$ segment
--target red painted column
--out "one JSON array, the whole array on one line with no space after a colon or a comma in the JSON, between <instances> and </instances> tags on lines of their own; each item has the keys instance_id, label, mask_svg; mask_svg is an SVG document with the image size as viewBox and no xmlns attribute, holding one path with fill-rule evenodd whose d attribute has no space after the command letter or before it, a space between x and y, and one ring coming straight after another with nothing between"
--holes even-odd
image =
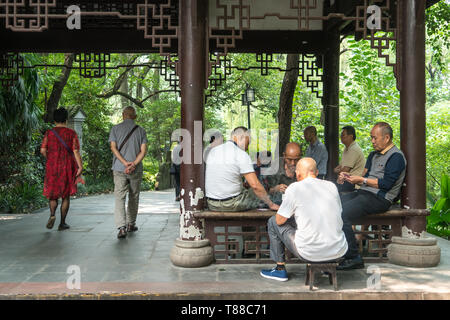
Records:
<instances>
[{"instance_id":1,"label":"red painted column","mask_svg":"<svg viewBox=\"0 0 450 320\"><path fill-rule=\"evenodd\" d=\"M401 148L405 155L407 161L406 184L402 196L402 205L411 208L426 209L426 118L425 105L426 93L425 70L425 0L399 0L400 18L401 56L400 114L401 136ZM426 217L415 217L406 219L405 225L416 234L426 230Z\"/></svg>"},{"instance_id":2,"label":"red painted column","mask_svg":"<svg viewBox=\"0 0 450 320\"><path fill-rule=\"evenodd\" d=\"M181 163L181 171L180 180L181 184L180 217L180 234L171 252L171 260L174 265L185 267L200 267L212 263L212 250L208 240L204 238L204 227L202 221L194 217L194 213L204 209L204 167L202 158L204 106L204 92L206 79L207 45L207 30L208 0L180 0L179 39L179 61L181 100L181 133L183 137L182 146L182 158L187 161Z\"/></svg>"},{"instance_id":3,"label":"red painted column","mask_svg":"<svg viewBox=\"0 0 450 320\"><path fill-rule=\"evenodd\" d=\"M339 138L340 134L339 123L339 84L340 62L340 36L338 28L327 30L327 36L328 44L327 49L324 55L323 68L324 73L323 80L323 97L322 102L324 110L325 121L324 136L324 143L328 151L327 176L328 180L334 181L337 177L333 170L339 163Z\"/></svg>"}]
</instances>

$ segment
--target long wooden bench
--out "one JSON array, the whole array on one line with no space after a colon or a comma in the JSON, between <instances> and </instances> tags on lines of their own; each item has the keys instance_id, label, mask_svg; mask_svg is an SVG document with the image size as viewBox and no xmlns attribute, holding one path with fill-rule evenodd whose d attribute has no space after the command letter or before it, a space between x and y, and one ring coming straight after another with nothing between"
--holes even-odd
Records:
<instances>
[{"instance_id":1,"label":"long wooden bench","mask_svg":"<svg viewBox=\"0 0 450 320\"><path fill-rule=\"evenodd\" d=\"M205 211L194 213L194 216L200 219L204 219L206 238L210 240L214 253L216 263L222 264L245 263L271 263L269 255L269 240L267 232L267 221L271 216L276 215L274 211L251 210L242 212L225 212ZM392 236L401 236L405 218L415 216L429 216L429 209L408 209L392 208L388 211L383 213L369 215L355 222L355 225L365 226L370 225L369 229L356 230L354 234L363 234L363 239L358 240L361 253L365 262L387 262L387 246L391 241ZM288 261L296 263L296 259L287 253Z\"/></svg>"}]
</instances>

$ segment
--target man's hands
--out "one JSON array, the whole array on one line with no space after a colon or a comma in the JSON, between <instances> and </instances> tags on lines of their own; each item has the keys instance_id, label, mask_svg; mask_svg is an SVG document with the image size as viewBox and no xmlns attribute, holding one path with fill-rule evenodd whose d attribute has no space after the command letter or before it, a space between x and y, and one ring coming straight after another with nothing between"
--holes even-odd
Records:
<instances>
[{"instance_id":1,"label":"man's hands","mask_svg":"<svg viewBox=\"0 0 450 320\"><path fill-rule=\"evenodd\" d=\"M346 181L352 184L360 184L363 182L364 178L359 176L353 176L346 172L341 172L337 180L337 183L342 184Z\"/></svg>"},{"instance_id":2,"label":"man's hands","mask_svg":"<svg viewBox=\"0 0 450 320\"><path fill-rule=\"evenodd\" d=\"M126 167L124 172L127 174L131 174L136 168L136 164L135 166L134 162L126 162L125 167Z\"/></svg>"},{"instance_id":3,"label":"man's hands","mask_svg":"<svg viewBox=\"0 0 450 320\"><path fill-rule=\"evenodd\" d=\"M274 211L277 211L278 210L280 206L272 202L269 206L270 209Z\"/></svg>"},{"instance_id":4,"label":"man's hands","mask_svg":"<svg viewBox=\"0 0 450 320\"><path fill-rule=\"evenodd\" d=\"M276 192L280 192L284 193L286 190L288 186L284 184L281 184L277 185L269 190L273 193Z\"/></svg>"}]
</instances>

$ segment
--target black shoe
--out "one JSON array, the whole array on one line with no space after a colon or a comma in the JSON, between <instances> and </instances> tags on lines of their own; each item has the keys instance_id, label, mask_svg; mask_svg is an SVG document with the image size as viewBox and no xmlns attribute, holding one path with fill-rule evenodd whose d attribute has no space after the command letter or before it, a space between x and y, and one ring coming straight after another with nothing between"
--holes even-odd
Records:
<instances>
[{"instance_id":1,"label":"black shoe","mask_svg":"<svg viewBox=\"0 0 450 320\"><path fill-rule=\"evenodd\" d=\"M65 223L61 224L60 224L58 228L58 232L59 231L65 230L70 228L70 226Z\"/></svg>"},{"instance_id":2,"label":"black shoe","mask_svg":"<svg viewBox=\"0 0 450 320\"><path fill-rule=\"evenodd\" d=\"M117 238L122 239L120 238L125 238L127 236L127 232L125 227L121 227L119 230L119 232L117 236Z\"/></svg>"},{"instance_id":3,"label":"black shoe","mask_svg":"<svg viewBox=\"0 0 450 320\"><path fill-rule=\"evenodd\" d=\"M133 223L134 224L130 224L132 223L128 224L127 229L126 231L129 232L134 232L138 230L138 227Z\"/></svg>"},{"instance_id":4,"label":"black shoe","mask_svg":"<svg viewBox=\"0 0 450 320\"><path fill-rule=\"evenodd\" d=\"M335 268L338 270L343 270L360 269L364 268L364 262L360 256L359 256L352 259L346 259L342 262Z\"/></svg>"}]
</instances>

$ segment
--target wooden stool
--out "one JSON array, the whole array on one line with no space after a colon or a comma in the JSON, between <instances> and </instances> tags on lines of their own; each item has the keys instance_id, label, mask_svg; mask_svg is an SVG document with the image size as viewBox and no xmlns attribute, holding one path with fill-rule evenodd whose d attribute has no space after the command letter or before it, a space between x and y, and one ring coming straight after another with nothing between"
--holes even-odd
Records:
<instances>
[{"instance_id":1,"label":"wooden stool","mask_svg":"<svg viewBox=\"0 0 450 320\"><path fill-rule=\"evenodd\" d=\"M309 288L312 292L314 281L314 277L316 272L328 272L329 279L330 283L334 286L334 290L337 291L337 285L336 268L338 264L338 262L320 262L316 263L312 262L308 262L306 266L306 278L305 285L309 284Z\"/></svg>"}]
</instances>

